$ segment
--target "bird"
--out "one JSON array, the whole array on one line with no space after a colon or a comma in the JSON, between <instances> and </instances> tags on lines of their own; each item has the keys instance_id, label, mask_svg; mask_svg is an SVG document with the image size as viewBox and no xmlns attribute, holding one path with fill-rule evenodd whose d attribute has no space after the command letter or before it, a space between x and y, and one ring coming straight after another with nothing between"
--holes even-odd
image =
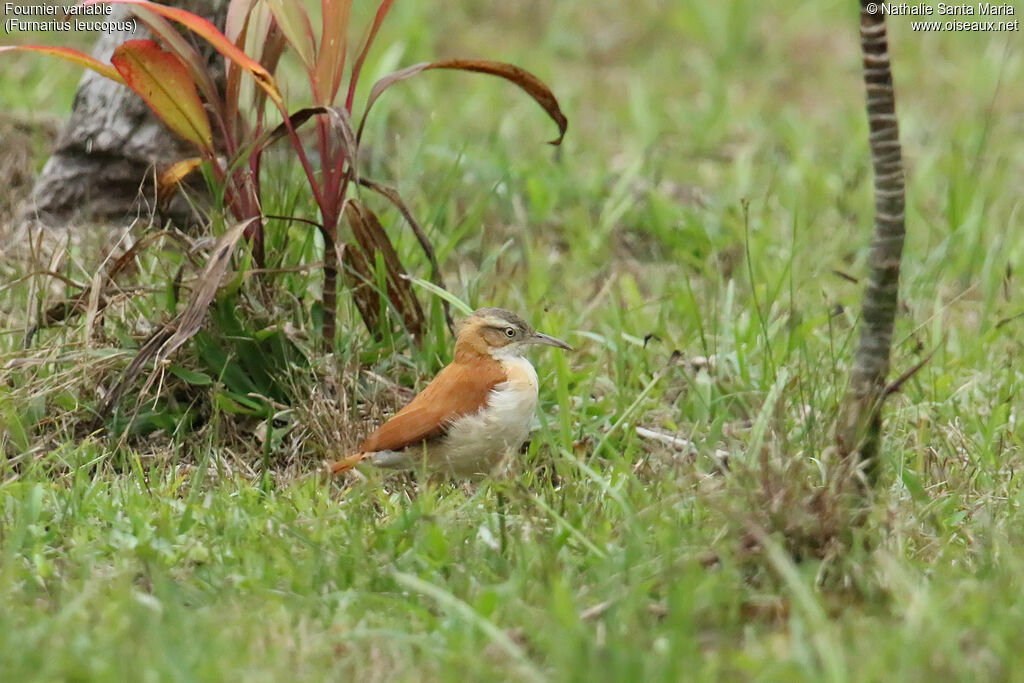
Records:
<instances>
[{"instance_id":1,"label":"bird","mask_svg":"<svg viewBox=\"0 0 1024 683\"><path fill-rule=\"evenodd\" d=\"M501 308L487 307L476 310L457 325L454 359L407 405L378 428L358 446L357 452L328 466L329 474L336 475L364 462L382 468L408 470L417 468L458 478L481 478L493 472L510 453L517 452L528 437L538 404L538 378L535 368L523 355L532 345L546 345L570 351L572 347L559 339L537 332L519 315Z\"/></svg>"}]
</instances>

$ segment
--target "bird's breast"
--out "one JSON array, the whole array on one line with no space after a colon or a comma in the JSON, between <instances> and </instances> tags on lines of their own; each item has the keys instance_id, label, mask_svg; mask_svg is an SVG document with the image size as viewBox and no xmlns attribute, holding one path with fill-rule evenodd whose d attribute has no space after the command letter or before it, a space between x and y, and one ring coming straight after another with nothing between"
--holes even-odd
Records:
<instances>
[{"instance_id":1,"label":"bird's breast","mask_svg":"<svg viewBox=\"0 0 1024 683\"><path fill-rule=\"evenodd\" d=\"M447 434L439 445L441 458L451 471L467 474L485 474L501 461L505 455L518 450L528 437L536 412L538 401L538 378L533 366L524 358L501 359L506 378L492 389L485 404L477 413L460 417L452 423Z\"/></svg>"}]
</instances>

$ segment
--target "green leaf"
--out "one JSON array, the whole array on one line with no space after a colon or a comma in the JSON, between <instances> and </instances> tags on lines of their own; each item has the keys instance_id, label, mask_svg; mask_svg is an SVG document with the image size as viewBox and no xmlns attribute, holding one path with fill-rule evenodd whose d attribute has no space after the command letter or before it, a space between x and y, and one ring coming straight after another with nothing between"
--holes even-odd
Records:
<instances>
[{"instance_id":1,"label":"green leaf","mask_svg":"<svg viewBox=\"0 0 1024 683\"><path fill-rule=\"evenodd\" d=\"M173 363L168 369L170 373L181 379L189 384L197 386L204 386L212 384L213 380L208 374L190 370Z\"/></svg>"},{"instance_id":2,"label":"green leaf","mask_svg":"<svg viewBox=\"0 0 1024 683\"><path fill-rule=\"evenodd\" d=\"M28 451L31 445L31 440L29 436L29 429L22 415L17 412L13 406L6 406L0 418L0 424L7 432L17 449L21 452Z\"/></svg>"},{"instance_id":3,"label":"green leaf","mask_svg":"<svg viewBox=\"0 0 1024 683\"><path fill-rule=\"evenodd\" d=\"M923 486L919 475L911 470L907 469L903 469L901 476L902 481L915 501L927 501L929 497Z\"/></svg>"},{"instance_id":4,"label":"green leaf","mask_svg":"<svg viewBox=\"0 0 1024 683\"><path fill-rule=\"evenodd\" d=\"M269 414L267 408L259 403L248 398L232 392L218 392L213 399L214 405L226 413L246 416L259 417L265 417Z\"/></svg>"}]
</instances>

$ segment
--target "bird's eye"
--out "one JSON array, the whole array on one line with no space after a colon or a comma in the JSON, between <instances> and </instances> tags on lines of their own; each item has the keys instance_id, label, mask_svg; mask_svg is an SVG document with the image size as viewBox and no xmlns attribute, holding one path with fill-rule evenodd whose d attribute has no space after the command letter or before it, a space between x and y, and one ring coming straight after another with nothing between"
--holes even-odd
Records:
<instances>
[{"instance_id":1,"label":"bird's eye","mask_svg":"<svg viewBox=\"0 0 1024 683\"><path fill-rule=\"evenodd\" d=\"M512 338L515 336L515 330L513 327L509 327L505 329L505 333L507 337Z\"/></svg>"}]
</instances>

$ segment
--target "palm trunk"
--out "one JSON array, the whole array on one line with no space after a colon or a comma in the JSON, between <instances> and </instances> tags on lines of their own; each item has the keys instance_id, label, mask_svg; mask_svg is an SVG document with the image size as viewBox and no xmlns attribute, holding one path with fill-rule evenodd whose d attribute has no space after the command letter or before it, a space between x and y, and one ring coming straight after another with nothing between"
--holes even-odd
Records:
<instances>
[{"instance_id":1,"label":"palm trunk","mask_svg":"<svg viewBox=\"0 0 1024 683\"><path fill-rule=\"evenodd\" d=\"M898 298L900 267L905 234L905 185L884 14L878 9L875 14L868 13L867 5L877 8L876 4L861 0L860 29L874 180L875 208L875 229L868 263L869 278L863 301L861 332L849 389L841 410L836 437L842 455L857 455L868 462L868 474L873 478L877 473L877 459L881 438L881 410L886 394L886 381L890 367L890 355Z\"/></svg>"}]
</instances>

